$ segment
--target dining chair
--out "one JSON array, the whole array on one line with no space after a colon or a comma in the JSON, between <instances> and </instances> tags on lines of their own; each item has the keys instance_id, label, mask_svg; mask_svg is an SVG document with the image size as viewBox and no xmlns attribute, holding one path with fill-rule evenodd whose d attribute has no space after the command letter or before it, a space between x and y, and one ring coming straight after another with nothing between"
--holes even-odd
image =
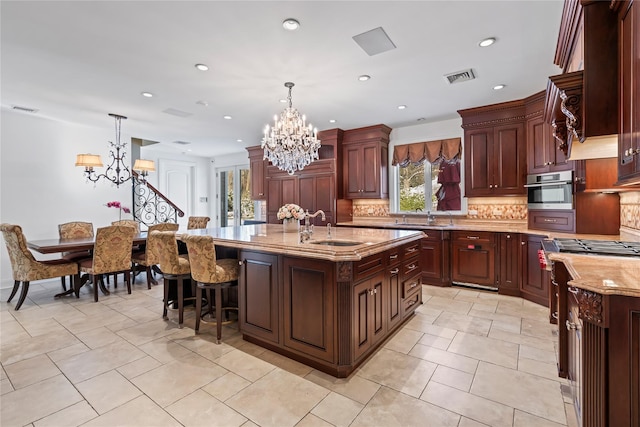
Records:
<instances>
[{"instance_id":1,"label":"dining chair","mask_svg":"<svg viewBox=\"0 0 640 427\"><path fill-rule=\"evenodd\" d=\"M179 327L182 327L184 315L184 281L191 279L190 261L186 255L179 255L176 237L176 233L172 231L154 231L150 233L151 239L147 244L152 246L151 250L158 256L160 268L163 274L164 297L163 302L163 318L167 320L167 310L169 305L175 303L175 300L169 300L171 281L175 280L177 284L176 288L179 318ZM191 300L195 298L191 297L186 300Z\"/></svg>"},{"instance_id":2,"label":"dining chair","mask_svg":"<svg viewBox=\"0 0 640 427\"><path fill-rule=\"evenodd\" d=\"M128 294L131 294L130 272L131 266L131 250L135 233L134 227L128 226L113 225L97 229L95 243L92 258L80 261L78 264L80 272L89 274L94 287L94 301L98 302L98 288L99 286L104 294L108 296L109 292L105 287L103 280L103 275L114 273L124 273ZM76 296L79 296L79 286L76 290Z\"/></svg>"},{"instance_id":3,"label":"dining chair","mask_svg":"<svg viewBox=\"0 0 640 427\"><path fill-rule=\"evenodd\" d=\"M58 225L59 237L61 239L92 238L94 237L94 231L93 224L89 222L75 221L61 224ZM77 262L83 259L90 258L91 256L91 251L85 250L81 251L77 251L63 252L61 258L69 262ZM66 281L65 276L61 276L61 283L62 287L66 292Z\"/></svg>"},{"instance_id":4,"label":"dining chair","mask_svg":"<svg viewBox=\"0 0 640 427\"><path fill-rule=\"evenodd\" d=\"M134 220L117 220L119 221L114 221L110 224L112 225L116 225L133 227L135 230L135 234L139 234L140 232L140 224L138 221Z\"/></svg>"},{"instance_id":5,"label":"dining chair","mask_svg":"<svg viewBox=\"0 0 640 427\"><path fill-rule=\"evenodd\" d=\"M26 240L20 226L16 225L3 223L0 226L9 256L13 274L14 285L7 302L11 302L13 298L22 284L21 294L15 308L16 312L21 307L27 295L31 281L41 280L67 276L73 276L72 287L79 283L78 266L75 262L71 262L61 259L42 261L37 261L27 247Z\"/></svg>"},{"instance_id":6,"label":"dining chair","mask_svg":"<svg viewBox=\"0 0 640 427\"><path fill-rule=\"evenodd\" d=\"M157 285L156 281L152 276L152 267L160 263L158 253L153 249L156 245L153 244L153 240L159 238L151 232L156 231L171 231L176 232L180 226L176 223L161 223L159 224L155 224L149 227L147 237L147 242L144 251L138 252L134 252L132 255L132 269L134 276L133 281L135 282L136 273L143 267L146 272L146 276L148 288L151 289L151 284Z\"/></svg>"},{"instance_id":7,"label":"dining chair","mask_svg":"<svg viewBox=\"0 0 640 427\"><path fill-rule=\"evenodd\" d=\"M238 259L216 259L215 245L212 237L205 235L194 235L182 234L179 238L187 244L192 279L196 281L196 308L195 333L198 334L201 319L202 299L202 291L206 290L209 312L210 316L212 312L212 305L211 290L215 291L215 308L217 341L218 345L221 341L222 323L222 312L232 310L237 311L239 307L222 307L222 290L237 285L239 270Z\"/></svg>"},{"instance_id":8,"label":"dining chair","mask_svg":"<svg viewBox=\"0 0 640 427\"><path fill-rule=\"evenodd\" d=\"M204 229L208 226L207 225L210 220L210 218L205 216L189 216L188 219L187 229Z\"/></svg>"}]
</instances>

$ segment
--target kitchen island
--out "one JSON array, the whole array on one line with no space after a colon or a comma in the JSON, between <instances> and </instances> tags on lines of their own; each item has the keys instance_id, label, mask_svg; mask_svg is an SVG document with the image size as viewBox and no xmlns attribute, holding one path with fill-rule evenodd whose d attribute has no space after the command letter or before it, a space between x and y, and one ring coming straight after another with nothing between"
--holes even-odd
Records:
<instances>
[{"instance_id":1,"label":"kitchen island","mask_svg":"<svg viewBox=\"0 0 640 427\"><path fill-rule=\"evenodd\" d=\"M244 339L299 361L337 377L346 377L372 353L390 335L413 314L414 310L422 303L420 253L421 231L356 228L342 227L329 231L318 226L310 240L301 244L299 233L283 233L283 225L262 224L246 226L190 230L186 234L206 234L212 236L217 247L238 258L241 267L238 293L240 328Z\"/></svg>"}]
</instances>

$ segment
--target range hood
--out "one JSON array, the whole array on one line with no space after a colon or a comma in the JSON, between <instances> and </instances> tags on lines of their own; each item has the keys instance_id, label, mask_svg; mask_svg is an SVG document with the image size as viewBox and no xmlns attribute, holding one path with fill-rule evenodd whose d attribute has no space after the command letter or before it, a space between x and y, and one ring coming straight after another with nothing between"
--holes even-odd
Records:
<instances>
[{"instance_id":1,"label":"range hood","mask_svg":"<svg viewBox=\"0 0 640 427\"><path fill-rule=\"evenodd\" d=\"M618 156L618 134L613 134L614 135L597 136L585 138L583 142L580 142L574 138L568 148L569 150L569 156L567 160L582 160L606 158L613 158Z\"/></svg>"}]
</instances>

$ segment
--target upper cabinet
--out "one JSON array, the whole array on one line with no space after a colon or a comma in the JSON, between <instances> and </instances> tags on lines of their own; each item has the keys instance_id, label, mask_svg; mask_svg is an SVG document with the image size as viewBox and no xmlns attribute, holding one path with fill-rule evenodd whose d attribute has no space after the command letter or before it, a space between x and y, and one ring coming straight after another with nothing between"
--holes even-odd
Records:
<instances>
[{"instance_id":1,"label":"upper cabinet","mask_svg":"<svg viewBox=\"0 0 640 427\"><path fill-rule=\"evenodd\" d=\"M388 147L391 128L381 124L373 126L345 131L343 139L343 189L344 197L348 199L388 199Z\"/></svg>"},{"instance_id":2,"label":"upper cabinet","mask_svg":"<svg viewBox=\"0 0 640 427\"><path fill-rule=\"evenodd\" d=\"M553 135L553 130L550 124L545 122L543 118L545 95L545 90L533 95L525 100L526 108L526 127L527 149L527 166L528 174L535 174L552 172L566 170L572 170L574 161L568 161L564 152L559 148Z\"/></svg>"},{"instance_id":3,"label":"upper cabinet","mask_svg":"<svg viewBox=\"0 0 640 427\"><path fill-rule=\"evenodd\" d=\"M562 68L563 74L549 77L544 116L546 123L552 125L555 137L565 154L570 155L572 144L585 142L585 138L618 134L618 59L617 55L618 31L616 14L611 10L611 2L606 1L576 0L566 0L564 6L563 13L554 63Z\"/></svg>"},{"instance_id":4,"label":"upper cabinet","mask_svg":"<svg viewBox=\"0 0 640 427\"><path fill-rule=\"evenodd\" d=\"M263 159L263 149L259 146L252 147L247 147L250 164L250 174L251 198L253 200L266 200L266 185L265 181L266 175L266 169L269 163L268 161Z\"/></svg>"},{"instance_id":5,"label":"upper cabinet","mask_svg":"<svg viewBox=\"0 0 640 427\"><path fill-rule=\"evenodd\" d=\"M462 126L464 130L465 182L465 195L469 197L488 196L525 195L526 169L525 107L524 101L513 101L505 103L457 111L462 116Z\"/></svg>"},{"instance_id":6,"label":"upper cabinet","mask_svg":"<svg viewBox=\"0 0 640 427\"><path fill-rule=\"evenodd\" d=\"M622 185L640 184L640 7L637 1L614 1L613 3L618 12L619 26L619 62L620 72L619 101L620 116L619 143L618 183Z\"/></svg>"}]
</instances>

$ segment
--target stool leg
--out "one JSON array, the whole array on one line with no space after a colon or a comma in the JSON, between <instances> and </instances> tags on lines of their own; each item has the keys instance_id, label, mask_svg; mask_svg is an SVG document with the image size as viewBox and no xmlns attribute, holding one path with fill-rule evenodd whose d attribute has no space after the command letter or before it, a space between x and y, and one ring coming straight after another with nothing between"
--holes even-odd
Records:
<instances>
[{"instance_id":1,"label":"stool leg","mask_svg":"<svg viewBox=\"0 0 640 427\"><path fill-rule=\"evenodd\" d=\"M201 318L202 300L202 289L199 285L196 288L196 310L195 329L195 333L197 334L199 330L200 322Z\"/></svg>"},{"instance_id":2,"label":"stool leg","mask_svg":"<svg viewBox=\"0 0 640 427\"><path fill-rule=\"evenodd\" d=\"M27 293L29 288L29 281L25 281L21 282L23 283L20 297L16 306L15 307L16 312L21 306L26 298Z\"/></svg>"},{"instance_id":3,"label":"stool leg","mask_svg":"<svg viewBox=\"0 0 640 427\"><path fill-rule=\"evenodd\" d=\"M221 340L222 324L222 302L221 287L219 284L215 286L215 295L216 317L217 341L219 345Z\"/></svg>"},{"instance_id":4,"label":"stool leg","mask_svg":"<svg viewBox=\"0 0 640 427\"><path fill-rule=\"evenodd\" d=\"M14 285L11 293L7 301L7 302L11 302L11 301L17 292L20 286L21 281L15 280L14 283Z\"/></svg>"},{"instance_id":5,"label":"stool leg","mask_svg":"<svg viewBox=\"0 0 640 427\"><path fill-rule=\"evenodd\" d=\"M183 320L184 301L183 288L183 280L182 276L178 276L177 280L178 284L178 290L177 288L178 296L178 302L179 322L179 328L182 328Z\"/></svg>"},{"instance_id":6,"label":"stool leg","mask_svg":"<svg viewBox=\"0 0 640 427\"><path fill-rule=\"evenodd\" d=\"M164 294L163 315L163 319L167 319L167 312L169 292L169 280L163 277Z\"/></svg>"}]
</instances>

